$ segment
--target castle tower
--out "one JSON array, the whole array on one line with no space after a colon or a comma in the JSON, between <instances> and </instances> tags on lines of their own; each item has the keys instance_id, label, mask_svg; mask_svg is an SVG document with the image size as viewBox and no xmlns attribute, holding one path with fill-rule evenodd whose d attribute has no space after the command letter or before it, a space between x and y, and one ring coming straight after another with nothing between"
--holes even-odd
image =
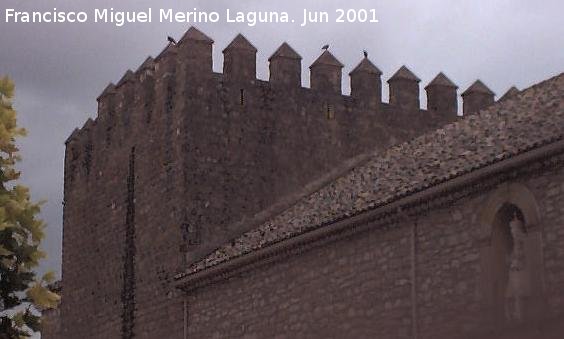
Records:
<instances>
[{"instance_id":1,"label":"castle tower","mask_svg":"<svg viewBox=\"0 0 564 339\"><path fill-rule=\"evenodd\" d=\"M203 33L194 27L190 27L177 44L180 64L184 67L184 74L188 82L195 78L198 79L211 77L212 71L212 48L214 41Z\"/></svg>"},{"instance_id":2,"label":"castle tower","mask_svg":"<svg viewBox=\"0 0 564 339\"><path fill-rule=\"evenodd\" d=\"M419 94L419 83L421 80L405 66L402 66L388 81L389 87L389 96L390 94L389 103L392 105L398 106L404 109L419 109L420 105Z\"/></svg>"},{"instance_id":3,"label":"castle tower","mask_svg":"<svg viewBox=\"0 0 564 339\"><path fill-rule=\"evenodd\" d=\"M312 90L316 90L341 94L341 90L342 72L343 64L336 59L327 49L321 55L310 67L310 86Z\"/></svg>"},{"instance_id":4,"label":"castle tower","mask_svg":"<svg viewBox=\"0 0 564 339\"><path fill-rule=\"evenodd\" d=\"M278 85L286 85L289 87L301 87L301 56L285 42L274 52L274 53L269 59L270 80L271 84Z\"/></svg>"},{"instance_id":5,"label":"castle tower","mask_svg":"<svg viewBox=\"0 0 564 339\"><path fill-rule=\"evenodd\" d=\"M457 91L458 87L444 74L441 71L425 88L427 95L427 103L428 111L435 112L451 117L456 117L458 110L458 102Z\"/></svg>"},{"instance_id":6,"label":"castle tower","mask_svg":"<svg viewBox=\"0 0 564 339\"><path fill-rule=\"evenodd\" d=\"M366 56L349 74L351 78L351 95L363 105L371 107L377 107L381 102L381 90L382 92L381 77L382 73Z\"/></svg>"},{"instance_id":7,"label":"castle tower","mask_svg":"<svg viewBox=\"0 0 564 339\"><path fill-rule=\"evenodd\" d=\"M226 81L251 81L256 79L256 56L257 50L243 35L239 34L223 51L224 57L223 73Z\"/></svg>"},{"instance_id":8,"label":"castle tower","mask_svg":"<svg viewBox=\"0 0 564 339\"><path fill-rule=\"evenodd\" d=\"M282 44L270 58L270 84L256 80L256 49L242 36L237 36L225 50L224 75L212 73L213 40L192 27L176 44L168 44L154 60L149 57L133 72L127 72L117 87L111 83L99 97L99 118L73 133L66 146L63 257L65 287L69 293L61 307L64 338L124 338L134 334L147 338L175 338L182 336L185 306L173 279L179 268L198 260L231 239L250 230L263 212L286 206L286 197L293 197L323 184L318 179L341 172L353 164L347 160L369 152L380 151L443 125L445 119L404 111L398 106L381 104L381 72L366 58L350 73L353 98L341 95L342 64L326 50L311 67L311 89L301 89L301 57L287 44ZM392 119L375 116L374 112L386 112ZM129 126L122 125L122 118L131 114ZM84 274L83 267L90 267L97 275ZM415 76L414 101L418 96L418 80ZM134 98L128 104L120 98Z\"/></svg>"},{"instance_id":9,"label":"castle tower","mask_svg":"<svg viewBox=\"0 0 564 339\"><path fill-rule=\"evenodd\" d=\"M482 82L478 80L473 84L462 94L463 102L463 111L464 115L475 113L482 109L487 107L494 103L494 98L495 94Z\"/></svg>"}]
</instances>

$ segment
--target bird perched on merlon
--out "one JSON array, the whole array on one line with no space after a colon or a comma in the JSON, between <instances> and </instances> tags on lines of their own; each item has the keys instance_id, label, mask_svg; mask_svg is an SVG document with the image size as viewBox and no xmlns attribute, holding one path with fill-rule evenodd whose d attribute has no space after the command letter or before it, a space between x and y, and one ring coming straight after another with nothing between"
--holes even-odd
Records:
<instances>
[{"instance_id":1,"label":"bird perched on merlon","mask_svg":"<svg viewBox=\"0 0 564 339\"><path fill-rule=\"evenodd\" d=\"M329 44L325 45L322 47L322 50L328 50L329 48Z\"/></svg>"},{"instance_id":2,"label":"bird perched on merlon","mask_svg":"<svg viewBox=\"0 0 564 339\"><path fill-rule=\"evenodd\" d=\"M170 36L168 36L167 39L169 42L175 45L177 44L176 40Z\"/></svg>"},{"instance_id":3,"label":"bird perched on merlon","mask_svg":"<svg viewBox=\"0 0 564 339\"><path fill-rule=\"evenodd\" d=\"M363 52L365 58L368 58L368 53L365 49Z\"/></svg>"}]
</instances>

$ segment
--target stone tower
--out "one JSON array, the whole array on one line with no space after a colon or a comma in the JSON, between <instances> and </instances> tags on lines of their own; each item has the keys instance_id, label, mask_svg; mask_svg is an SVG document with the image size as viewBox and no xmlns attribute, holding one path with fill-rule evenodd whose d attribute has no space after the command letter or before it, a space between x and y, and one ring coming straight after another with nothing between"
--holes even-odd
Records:
<instances>
[{"instance_id":1,"label":"stone tower","mask_svg":"<svg viewBox=\"0 0 564 339\"><path fill-rule=\"evenodd\" d=\"M180 269L253 226L242 221L264 212L280 201L288 201L298 196L305 186L335 172L347 159L368 151L373 152L443 125L452 118L419 108L419 79L404 66L390 80L390 104L381 101L381 71L366 57L350 74L352 95L341 94L343 65L327 50L310 67L310 88L301 87L301 56L285 42L270 58L270 80L256 79L256 49L243 35L238 35L224 50L223 74L212 71L213 40L193 27L176 44L168 44L154 59L150 57L134 71L127 71L116 85L110 83L98 98L98 115L71 134L66 142L64 200L63 267L64 298L61 308L63 338L181 338L183 308L172 279ZM434 109L453 114L455 88L442 77L428 85L428 93ZM469 107L476 108L491 99L491 95L475 88L466 92Z\"/></svg>"}]
</instances>

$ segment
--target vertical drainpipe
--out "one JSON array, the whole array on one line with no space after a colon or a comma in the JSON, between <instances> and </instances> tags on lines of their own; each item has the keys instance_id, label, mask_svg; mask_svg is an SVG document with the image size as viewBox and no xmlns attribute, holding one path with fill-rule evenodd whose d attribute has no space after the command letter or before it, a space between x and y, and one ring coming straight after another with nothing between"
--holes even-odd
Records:
<instances>
[{"instance_id":1,"label":"vertical drainpipe","mask_svg":"<svg viewBox=\"0 0 564 339\"><path fill-rule=\"evenodd\" d=\"M400 217L404 219L405 222L412 225L410 235L410 268L411 290L411 309L412 339L418 339L418 322L417 287L417 275L416 271L417 255L417 221L415 218L411 218L408 214L403 211L401 207L398 207L397 211Z\"/></svg>"}]
</instances>

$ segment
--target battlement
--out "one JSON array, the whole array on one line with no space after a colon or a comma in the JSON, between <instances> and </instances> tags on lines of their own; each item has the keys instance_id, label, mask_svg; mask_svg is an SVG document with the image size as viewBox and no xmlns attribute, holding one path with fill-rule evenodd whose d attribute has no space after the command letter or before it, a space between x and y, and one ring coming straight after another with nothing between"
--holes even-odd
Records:
<instances>
[{"instance_id":1,"label":"battlement","mask_svg":"<svg viewBox=\"0 0 564 339\"><path fill-rule=\"evenodd\" d=\"M343 160L367 150L383 149L458 119L458 86L441 72L425 86L428 101L427 110L420 107L420 78L404 65L387 80L389 87L389 103L382 100L382 72L366 54L349 73L351 92L343 95L341 86L344 66L326 47L310 67L310 88L302 86L302 56L284 41L269 59L270 75L268 81L256 78L256 47L240 33L223 51L224 57L223 73L213 72L213 40L192 26L176 43L168 43L155 58L149 57L135 70L127 70L115 84L110 83L99 96L97 117L73 132L66 142L65 189L67 193L87 184L100 185L107 177L107 173L124 171L113 167L126 163L132 148L154 160L150 164L152 175L163 176L169 191L181 188L188 199L199 200L202 195L213 195L226 190L236 191L241 181L257 196L234 203L232 198L221 200L236 212L217 211L216 215L225 219L214 224L227 224L251 211L259 211L339 164ZM480 80L462 94L465 114L472 114L492 104L495 96ZM191 193L190 182L206 181L213 171L219 186Z\"/></svg>"},{"instance_id":2,"label":"battlement","mask_svg":"<svg viewBox=\"0 0 564 339\"><path fill-rule=\"evenodd\" d=\"M245 101L245 87L259 84L276 92L301 92L309 90L322 95L342 96L345 100L352 99L354 105L377 111L384 103L382 99L382 73L367 56L349 73L351 94L344 96L341 89L343 64L327 49L310 65L310 89L302 87L301 66L302 57L285 41L269 58L269 81L259 81L256 77L256 56L257 50L241 33L223 50L224 56L223 74L213 73L212 48L214 41L192 26L176 44L170 42L155 59L148 57L135 72L128 69L116 85L110 83L98 98L98 120L118 119L115 114L121 114L122 125L128 125L131 117L127 108L137 101L145 101L145 106L154 100L156 95L161 95L172 87L179 89L189 87L191 83L201 86L208 85L207 80L216 78L226 86L240 87L240 102ZM388 80L390 97L389 104L405 111L417 111L421 109L419 100L421 80L405 66L403 66ZM425 87L428 100L427 111L446 116L451 120L456 119L458 108L457 86L442 72ZM462 94L464 105L464 114L472 114L494 103L494 94L479 79ZM151 116L145 116L145 120L150 120Z\"/></svg>"}]
</instances>

